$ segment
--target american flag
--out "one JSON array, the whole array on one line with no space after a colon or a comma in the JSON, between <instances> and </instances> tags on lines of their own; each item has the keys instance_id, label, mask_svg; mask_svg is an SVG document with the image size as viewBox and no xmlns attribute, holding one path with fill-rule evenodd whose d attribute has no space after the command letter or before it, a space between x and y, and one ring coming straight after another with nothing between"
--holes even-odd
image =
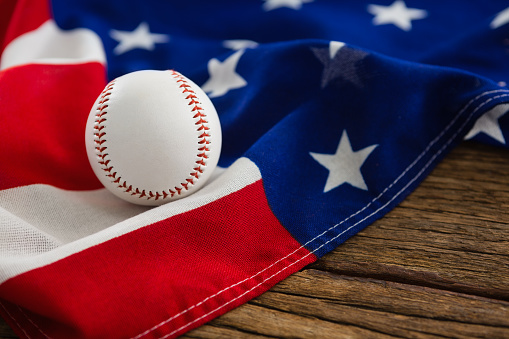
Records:
<instances>
[{"instance_id":1,"label":"american flag","mask_svg":"<svg viewBox=\"0 0 509 339\"><path fill-rule=\"evenodd\" d=\"M0 62L0 132L2 136L0 171L0 313L21 338L174 338L248 301L337 246L385 214L405 198L453 147L466 138L506 147L509 130L509 8L506 1L464 1L374 0L364 1L298 0L192 1L5 0L0 3L0 32L2 51ZM215 179L189 197L157 207L136 206L120 200L102 187L88 163L83 134L90 107L109 80L142 69L175 69L193 80L209 95L218 112L223 132L223 147Z\"/></svg>"}]
</instances>

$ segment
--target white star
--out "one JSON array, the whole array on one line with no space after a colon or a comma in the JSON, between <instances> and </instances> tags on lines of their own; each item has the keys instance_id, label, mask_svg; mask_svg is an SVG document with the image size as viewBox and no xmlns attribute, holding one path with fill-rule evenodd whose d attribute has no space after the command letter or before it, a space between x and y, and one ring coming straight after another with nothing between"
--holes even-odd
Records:
<instances>
[{"instance_id":1,"label":"white star","mask_svg":"<svg viewBox=\"0 0 509 339\"><path fill-rule=\"evenodd\" d=\"M427 11L419 9L407 8L405 2L401 0L396 0L389 6L376 5L372 4L368 5L368 12L374 15L373 21L373 25L393 24L403 30L408 31L412 29L412 20L427 18Z\"/></svg>"},{"instance_id":2,"label":"white star","mask_svg":"<svg viewBox=\"0 0 509 339\"><path fill-rule=\"evenodd\" d=\"M509 104L501 104L496 106L492 109L481 116L476 122L470 131L465 137L465 140L470 139L474 137L479 133L484 133L503 144L505 144L505 139L499 124L498 119L509 111Z\"/></svg>"},{"instance_id":3,"label":"white star","mask_svg":"<svg viewBox=\"0 0 509 339\"><path fill-rule=\"evenodd\" d=\"M240 58L244 52L244 50L239 50L222 62L214 58L208 62L208 70L210 77L202 86L203 90L208 93L210 92L209 97L213 98L221 96L227 93L229 90L243 87L247 85L247 83L240 75L235 72L235 70Z\"/></svg>"},{"instance_id":4,"label":"white star","mask_svg":"<svg viewBox=\"0 0 509 339\"><path fill-rule=\"evenodd\" d=\"M114 48L113 52L118 55L137 48L149 50L153 50L156 43L165 43L169 41L169 35L161 34L150 33L149 27L146 22L141 22L137 28L133 31L121 31L112 29L109 36L120 43Z\"/></svg>"},{"instance_id":5,"label":"white star","mask_svg":"<svg viewBox=\"0 0 509 339\"><path fill-rule=\"evenodd\" d=\"M329 170L329 174L323 192L325 193L345 183L348 183L357 188L364 190L368 189L361 172L361 168L366 159L370 154L378 145L372 145L358 151L353 152L346 130L342 133L342 136L335 154L323 154L310 152L310 154L316 161Z\"/></svg>"},{"instance_id":6,"label":"white star","mask_svg":"<svg viewBox=\"0 0 509 339\"><path fill-rule=\"evenodd\" d=\"M234 50L239 50L247 48L256 48L258 45L258 43L254 41L250 40L240 39L235 39L231 40L224 40L223 43L223 47L228 48Z\"/></svg>"},{"instance_id":7,"label":"white star","mask_svg":"<svg viewBox=\"0 0 509 339\"><path fill-rule=\"evenodd\" d=\"M490 28L495 29L499 27L508 23L509 23L509 7L504 10L498 13L497 15L490 24Z\"/></svg>"},{"instance_id":8,"label":"white star","mask_svg":"<svg viewBox=\"0 0 509 339\"><path fill-rule=\"evenodd\" d=\"M315 0L264 0L265 2L263 5L263 10L268 11L282 7L285 7L290 8L296 10L300 10L303 4L306 3L312 2Z\"/></svg>"}]
</instances>

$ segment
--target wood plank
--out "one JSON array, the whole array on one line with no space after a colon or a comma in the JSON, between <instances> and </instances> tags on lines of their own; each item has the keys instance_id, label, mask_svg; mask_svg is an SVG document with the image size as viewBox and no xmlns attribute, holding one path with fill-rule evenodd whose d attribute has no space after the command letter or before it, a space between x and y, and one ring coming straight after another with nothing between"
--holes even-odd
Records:
<instances>
[{"instance_id":1,"label":"wood plank","mask_svg":"<svg viewBox=\"0 0 509 339\"><path fill-rule=\"evenodd\" d=\"M313 314L309 315L304 313L299 314L292 309L289 311L269 308L267 304L258 305L251 303L243 305L241 309L235 309L229 312L215 321L212 327L218 326L235 328L236 330L245 334L249 333L253 336L261 336L264 338L328 338L337 336L339 334L346 338L389 338L391 337L359 326L332 322L325 319L319 319ZM182 338L203 337L202 334L208 328L200 329L200 328L182 336ZM284 300L282 304L287 304ZM222 332L219 337L223 336Z\"/></svg>"},{"instance_id":2,"label":"wood plank","mask_svg":"<svg viewBox=\"0 0 509 339\"><path fill-rule=\"evenodd\" d=\"M382 338L386 337L425 338L449 337L454 338L509 338L509 150L467 142L456 148L402 204L335 250L273 287L270 291L199 328L185 334L182 338L291 338ZM14 338L13 332L0 322L0 338Z\"/></svg>"},{"instance_id":3,"label":"wood plank","mask_svg":"<svg viewBox=\"0 0 509 339\"><path fill-rule=\"evenodd\" d=\"M289 277L271 290L250 302L200 328L189 332L188 337L200 337L202 333L212 327L221 326L235 328L239 331L248 331L256 335L276 336L283 338L373 338L395 337L416 338L450 337L461 338L501 338L509 336L509 302L424 287L364 278L353 278L311 269L307 269Z\"/></svg>"}]
</instances>

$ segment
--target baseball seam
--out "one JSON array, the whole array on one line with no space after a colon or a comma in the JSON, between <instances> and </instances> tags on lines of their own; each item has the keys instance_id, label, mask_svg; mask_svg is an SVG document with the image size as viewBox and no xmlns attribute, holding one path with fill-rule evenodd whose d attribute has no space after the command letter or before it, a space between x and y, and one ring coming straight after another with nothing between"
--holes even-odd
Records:
<instances>
[{"instance_id":1,"label":"baseball seam","mask_svg":"<svg viewBox=\"0 0 509 339\"><path fill-rule=\"evenodd\" d=\"M207 117L195 92L189 83L183 75L171 69L170 74L176 81L178 88L182 90L182 94L184 94L190 108L189 112L193 117L198 135L197 159L192 167L188 177L177 185L167 189L154 192L133 186L122 178L121 174L116 171L107 152L107 135L105 122L107 121L108 107L108 103L115 84L115 80L111 81L102 92L96 107L95 121L93 129L95 149L98 163L105 174L118 188L131 195L140 198L157 200L171 198L181 195L185 191L189 190L191 186L195 185L204 171L207 164L208 155L210 151L210 128L208 124Z\"/></svg>"}]
</instances>

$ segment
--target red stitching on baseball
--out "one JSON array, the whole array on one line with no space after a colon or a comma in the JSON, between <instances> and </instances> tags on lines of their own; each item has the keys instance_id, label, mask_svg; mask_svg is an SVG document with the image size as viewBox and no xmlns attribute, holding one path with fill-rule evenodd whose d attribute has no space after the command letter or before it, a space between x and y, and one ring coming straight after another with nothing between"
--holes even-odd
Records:
<instances>
[{"instance_id":1,"label":"red stitching on baseball","mask_svg":"<svg viewBox=\"0 0 509 339\"><path fill-rule=\"evenodd\" d=\"M119 176L117 178L117 172L113 172L115 166L109 166L111 159L106 159L109 154L105 152L108 147L102 145L107 142L104 122L107 122L107 112L109 98L115 85L115 80L111 81L102 92L96 108L94 131L94 141L96 153L98 157L98 162L107 176L112 179L112 182L118 184L118 188L139 198L152 199L156 200L170 198L176 195L181 195L183 191L188 190L190 185L194 185L195 181L199 179L207 164L204 160L209 158L206 152L211 152L207 146L211 143L209 139L210 135L207 131L209 130L208 121L205 119L206 115L195 93L185 77L174 70L170 70L171 75L176 81L183 94L190 93L184 98L188 101L188 106L193 106L189 113L193 113L193 118L198 120L194 122L197 127L197 131L204 131L198 137L197 143L202 146L196 149L201 153L197 154L198 160L195 161L195 166L189 174L191 178L186 178L184 183L166 190L153 192L151 191L147 192L138 188L134 188Z\"/></svg>"}]
</instances>

